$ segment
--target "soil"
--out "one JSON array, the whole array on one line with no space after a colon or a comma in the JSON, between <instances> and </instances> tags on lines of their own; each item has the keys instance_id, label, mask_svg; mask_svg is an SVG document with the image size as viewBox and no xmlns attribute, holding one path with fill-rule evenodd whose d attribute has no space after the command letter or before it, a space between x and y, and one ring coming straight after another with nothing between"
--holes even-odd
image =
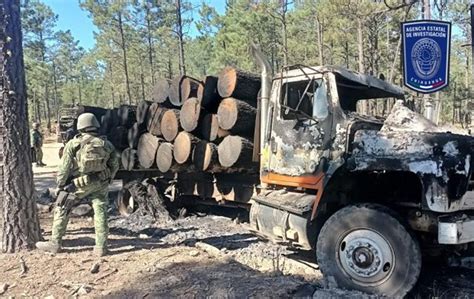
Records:
<instances>
[{"instance_id":1,"label":"soil","mask_svg":"<svg viewBox=\"0 0 474 299\"><path fill-rule=\"evenodd\" d=\"M228 297L232 298L251 297L314 297L318 298L339 297L352 298L371 297L357 292L350 292L328 287L314 262L314 252L294 251L281 244L276 244L258 237L249 231L243 211L218 209L206 210L206 213L195 212L186 217L171 221L159 223L148 217L136 213L129 217L117 216L111 205L109 255L99 258L93 256L94 234L92 217L71 217L62 252L54 255L35 251L12 254L0 254L0 296L11 297L39 297L60 298L73 296L122 298L135 297ZM460 268L447 268L432 264L425 267L420 282L410 297L470 298L474 296L474 271ZM41 201L47 205L48 189L54 187L55 171L58 163L57 154L60 145L46 142L44 149L44 162L49 166L42 168L34 167L36 188ZM48 209L42 209L40 215L44 238L50 238L52 216ZM111 191L115 191L121 186L117 183L112 186Z\"/></svg>"}]
</instances>

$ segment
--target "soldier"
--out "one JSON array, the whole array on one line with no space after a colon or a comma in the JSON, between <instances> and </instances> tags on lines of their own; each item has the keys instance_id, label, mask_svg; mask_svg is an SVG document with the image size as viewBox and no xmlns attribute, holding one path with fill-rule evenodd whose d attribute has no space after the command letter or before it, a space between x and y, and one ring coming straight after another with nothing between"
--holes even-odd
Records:
<instances>
[{"instance_id":1,"label":"soldier","mask_svg":"<svg viewBox=\"0 0 474 299\"><path fill-rule=\"evenodd\" d=\"M90 113L84 113L79 116L77 124L78 134L66 144L62 161L57 177L58 188L57 192L58 196L55 207L51 241L47 242L38 242L36 245L38 249L49 252L56 253L60 251L62 238L65 234L70 210L83 199L92 201L94 213L94 221L96 238L94 252L99 256L107 255L107 247L108 225L107 220L108 198L108 187L119 167L118 157L112 144L103 137L99 136L99 124L95 116Z\"/></svg>"},{"instance_id":2,"label":"soldier","mask_svg":"<svg viewBox=\"0 0 474 299\"><path fill-rule=\"evenodd\" d=\"M33 148L36 160L36 166L41 167L46 166L46 164L44 164L42 160L43 156L42 148L43 144L43 136L40 131L40 124L36 122L32 125L33 129L31 131L31 137L32 148Z\"/></svg>"}]
</instances>

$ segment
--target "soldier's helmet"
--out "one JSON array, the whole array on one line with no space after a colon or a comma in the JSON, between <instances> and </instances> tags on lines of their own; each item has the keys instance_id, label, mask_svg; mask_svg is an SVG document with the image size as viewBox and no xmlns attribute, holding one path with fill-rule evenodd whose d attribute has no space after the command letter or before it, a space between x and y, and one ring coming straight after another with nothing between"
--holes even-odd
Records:
<instances>
[{"instance_id":1,"label":"soldier's helmet","mask_svg":"<svg viewBox=\"0 0 474 299\"><path fill-rule=\"evenodd\" d=\"M96 117L91 113L83 113L78 117L77 124L77 130L83 130L89 128L100 128L100 125Z\"/></svg>"},{"instance_id":2,"label":"soldier's helmet","mask_svg":"<svg viewBox=\"0 0 474 299\"><path fill-rule=\"evenodd\" d=\"M33 129L38 129L40 126L41 125L37 122L34 122L32 125Z\"/></svg>"}]
</instances>

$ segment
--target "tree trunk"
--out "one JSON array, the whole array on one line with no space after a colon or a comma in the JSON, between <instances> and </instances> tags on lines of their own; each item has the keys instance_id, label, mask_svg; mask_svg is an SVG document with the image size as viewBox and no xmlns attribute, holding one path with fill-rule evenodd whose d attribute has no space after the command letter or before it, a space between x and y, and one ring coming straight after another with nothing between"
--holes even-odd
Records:
<instances>
[{"instance_id":1,"label":"tree trunk","mask_svg":"<svg viewBox=\"0 0 474 299\"><path fill-rule=\"evenodd\" d=\"M155 84L154 61L154 57L153 52L154 54L153 45L152 32L153 30L151 24L151 13L149 8L147 4L145 4L146 15L146 19L147 27L146 25L147 31L147 39L148 53L148 57L150 68L151 82L153 86Z\"/></svg>"},{"instance_id":2,"label":"tree trunk","mask_svg":"<svg viewBox=\"0 0 474 299\"><path fill-rule=\"evenodd\" d=\"M256 107L257 98L261 85L260 78L256 75L244 72L231 67L226 67L220 72L218 80L218 91L221 97L225 98L229 97L233 97L246 102Z\"/></svg>"},{"instance_id":3,"label":"tree trunk","mask_svg":"<svg viewBox=\"0 0 474 299\"><path fill-rule=\"evenodd\" d=\"M201 134L200 134L205 140L210 141L214 141L217 139L218 133L220 128L219 127L217 114L206 114L204 117L200 126L201 130Z\"/></svg>"},{"instance_id":4,"label":"tree trunk","mask_svg":"<svg viewBox=\"0 0 474 299\"><path fill-rule=\"evenodd\" d=\"M177 32L179 51L179 63L180 75L186 75L185 61L184 48L184 38L182 20L182 5L181 0L176 0L176 2Z\"/></svg>"},{"instance_id":5,"label":"tree trunk","mask_svg":"<svg viewBox=\"0 0 474 299\"><path fill-rule=\"evenodd\" d=\"M145 133L140 136L137 149L138 158L139 162L142 167L147 169L152 167L155 162L156 154L160 141L159 137L156 137L149 133Z\"/></svg>"},{"instance_id":6,"label":"tree trunk","mask_svg":"<svg viewBox=\"0 0 474 299\"><path fill-rule=\"evenodd\" d=\"M205 112L201 105L200 101L196 98L191 98L186 101L181 108L180 113L180 123L184 131L189 132L193 132L197 130L199 124L203 118Z\"/></svg>"},{"instance_id":7,"label":"tree trunk","mask_svg":"<svg viewBox=\"0 0 474 299\"><path fill-rule=\"evenodd\" d=\"M0 102L3 101L3 108L1 112L4 119L5 131L5 138L3 143L5 159L4 166L4 191L2 195L2 251L12 253L22 249L34 248L36 242L40 240L41 236L36 204L34 198L34 191L28 122L25 79L23 58L21 25L20 16L20 6L19 1L5 0L0 6Z\"/></svg>"},{"instance_id":8,"label":"tree trunk","mask_svg":"<svg viewBox=\"0 0 474 299\"><path fill-rule=\"evenodd\" d=\"M124 169L130 171L138 167L138 161L137 150L136 150L132 148L127 148L122 152L121 157L122 165Z\"/></svg>"},{"instance_id":9,"label":"tree trunk","mask_svg":"<svg viewBox=\"0 0 474 299\"><path fill-rule=\"evenodd\" d=\"M127 52L127 47L124 32L123 25L122 14L120 11L118 14L118 24L121 42L121 46L123 55L123 63L125 79L127 96L128 96L128 104L131 105L131 101L132 97L131 98L130 82L128 69Z\"/></svg>"},{"instance_id":10,"label":"tree trunk","mask_svg":"<svg viewBox=\"0 0 474 299\"><path fill-rule=\"evenodd\" d=\"M147 128L148 132L156 136L161 136L162 134L161 127L161 123L162 117L164 113L167 109L160 107L160 104L155 102L151 104L148 110L147 123Z\"/></svg>"},{"instance_id":11,"label":"tree trunk","mask_svg":"<svg viewBox=\"0 0 474 299\"><path fill-rule=\"evenodd\" d=\"M174 141L173 148L173 155L176 162L180 164L184 164L192 161L192 152L195 146L195 145L201 140L187 132L180 132Z\"/></svg>"},{"instance_id":12,"label":"tree trunk","mask_svg":"<svg viewBox=\"0 0 474 299\"><path fill-rule=\"evenodd\" d=\"M181 131L181 128L179 120L179 110L175 109L169 109L164 113L162 117L160 126L162 134L165 140L169 142L173 141L176 137L179 131Z\"/></svg>"},{"instance_id":13,"label":"tree trunk","mask_svg":"<svg viewBox=\"0 0 474 299\"><path fill-rule=\"evenodd\" d=\"M254 132L255 123L256 115L256 108L253 107L245 102L238 100L234 98L227 98L222 100L217 113L219 125L222 129L227 130L234 134L242 134L246 136L252 136Z\"/></svg>"}]
</instances>

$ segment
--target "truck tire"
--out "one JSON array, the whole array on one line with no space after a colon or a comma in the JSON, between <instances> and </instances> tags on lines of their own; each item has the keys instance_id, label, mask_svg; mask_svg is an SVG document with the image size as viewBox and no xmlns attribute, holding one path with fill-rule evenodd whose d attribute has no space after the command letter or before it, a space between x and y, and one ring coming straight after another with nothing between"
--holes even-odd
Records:
<instances>
[{"instance_id":1,"label":"truck tire","mask_svg":"<svg viewBox=\"0 0 474 299\"><path fill-rule=\"evenodd\" d=\"M318 263L322 272L326 278L336 283L338 287L359 290L364 292L393 297L402 297L413 288L419 277L421 266L421 254L418 242L415 238L397 218L393 211L381 205L361 204L343 208L330 217L325 223L319 235L317 243L317 251Z\"/></svg>"}]
</instances>

